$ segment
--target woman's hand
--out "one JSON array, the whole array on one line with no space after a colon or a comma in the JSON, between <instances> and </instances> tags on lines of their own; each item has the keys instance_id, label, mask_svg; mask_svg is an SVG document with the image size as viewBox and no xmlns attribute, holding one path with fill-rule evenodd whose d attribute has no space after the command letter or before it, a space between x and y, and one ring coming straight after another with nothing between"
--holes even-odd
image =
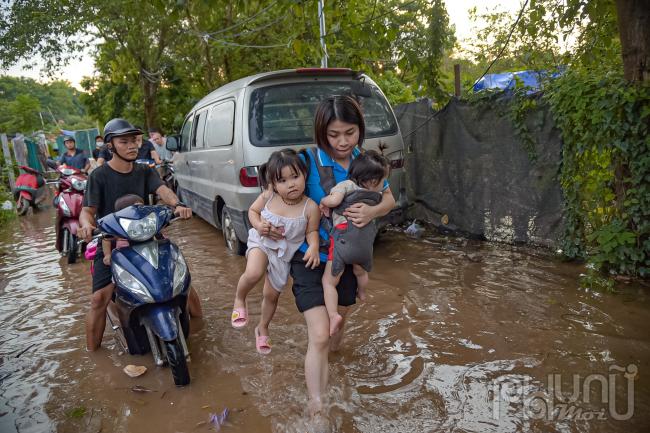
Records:
<instances>
[{"instance_id":1,"label":"woman's hand","mask_svg":"<svg viewBox=\"0 0 650 433\"><path fill-rule=\"evenodd\" d=\"M313 269L317 268L320 264L320 257L319 252L318 245L314 245L309 247L303 257L303 261L306 261L305 267L309 267L309 268Z\"/></svg>"},{"instance_id":2,"label":"woman's hand","mask_svg":"<svg viewBox=\"0 0 650 433\"><path fill-rule=\"evenodd\" d=\"M345 210L343 215L357 227L361 228L365 226L373 220L377 215L375 208L375 206L371 206L364 203L355 203L349 207Z\"/></svg>"}]
</instances>

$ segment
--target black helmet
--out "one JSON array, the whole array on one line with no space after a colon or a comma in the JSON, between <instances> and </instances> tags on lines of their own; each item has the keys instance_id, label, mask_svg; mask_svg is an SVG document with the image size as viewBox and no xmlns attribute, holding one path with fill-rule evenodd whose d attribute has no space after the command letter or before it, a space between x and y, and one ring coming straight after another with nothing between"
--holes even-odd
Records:
<instances>
[{"instance_id":1,"label":"black helmet","mask_svg":"<svg viewBox=\"0 0 650 433\"><path fill-rule=\"evenodd\" d=\"M104 142L108 143L115 137L129 135L139 135L143 134L142 130L132 125L131 123L124 119L118 118L114 118L107 123L104 128Z\"/></svg>"},{"instance_id":2,"label":"black helmet","mask_svg":"<svg viewBox=\"0 0 650 433\"><path fill-rule=\"evenodd\" d=\"M70 135L65 135L64 134L63 139L64 144L67 141L71 141L76 143L76 141L74 137Z\"/></svg>"}]
</instances>

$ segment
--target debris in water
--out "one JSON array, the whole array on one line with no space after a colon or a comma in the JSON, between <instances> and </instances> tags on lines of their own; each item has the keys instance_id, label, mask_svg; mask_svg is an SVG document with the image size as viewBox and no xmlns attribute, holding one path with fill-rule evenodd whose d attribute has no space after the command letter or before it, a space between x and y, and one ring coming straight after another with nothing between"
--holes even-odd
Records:
<instances>
[{"instance_id":1,"label":"debris in water","mask_svg":"<svg viewBox=\"0 0 650 433\"><path fill-rule=\"evenodd\" d=\"M465 258L472 262L479 262L483 261L483 257L481 254L477 253L464 253L463 256Z\"/></svg>"},{"instance_id":2,"label":"debris in water","mask_svg":"<svg viewBox=\"0 0 650 433\"><path fill-rule=\"evenodd\" d=\"M210 423L214 424L217 428L218 431L225 422L229 414L229 409L225 408L221 414L217 414L211 413L210 416Z\"/></svg>"},{"instance_id":3,"label":"debris in water","mask_svg":"<svg viewBox=\"0 0 650 433\"><path fill-rule=\"evenodd\" d=\"M86 408L84 407L77 407L73 409L69 411L68 411L66 415L70 418L77 419L83 418L85 416L86 412Z\"/></svg>"},{"instance_id":4,"label":"debris in water","mask_svg":"<svg viewBox=\"0 0 650 433\"><path fill-rule=\"evenodd\" d=\"M15 358L19 358L21 356L30 349L36 345L36 343L30 345L15 356Z\"/></svg>"},{"instance_id":5,"label":"debris in water","mask_svg":"<svg viewBox=\"0 0 650 433\"><path fill-rule=\"evenodd\" d=\"M123 370L127 375L133 378L138 377L144 374L147 370L146 366L127 365Z\"/></svg>"},{"instance_id":6,"label":"debris in water","mask_svg":"<svg viewBox=\"0 0 650 433\"><path fill-rule=\"evenodd\" d=\"M410 236L417 238L421 237L424 231L424 230L421 226L417 224L417 220L413 220L413 222L405 229L405 233Z\"/></svg>"},{"instance_id":7,"label":"debris in water","mask_svg":"<svg viewBox=\"0 0 650 433\"><path fill-rule=\"evenodd\" d=\"M144 393L157 392L156 390L152 390L145 387L138 385L134 385L136 386L130 387L131 391L140 393Z\"/></svg>"}]
</instances>

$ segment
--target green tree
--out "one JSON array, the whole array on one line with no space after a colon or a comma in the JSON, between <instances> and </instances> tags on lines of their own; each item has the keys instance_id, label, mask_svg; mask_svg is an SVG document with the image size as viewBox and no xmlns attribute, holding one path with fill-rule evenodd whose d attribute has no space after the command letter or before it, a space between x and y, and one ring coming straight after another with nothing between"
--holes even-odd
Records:
<instances>
[{"instance_id":1,"label":"green tree","mask_svg":"<svg viewBox=\"0 0 650 433\"><path fill-rule=\"evenodd\" d=\"M2 125L2 129L13 133L18 132L25 134L30 133L40 128L39 112L42 110L38 99L32 96L25 94L18 94L14 100L6 105L5 112L0 114L0 116L6 118L5 122Z\"/></svg>"},{"instance_id":2,"label":"green tree","mask_svg":"<svg viewBox=\"0 0 650 433\"><path fill-rule=\"evenodd\" d=\"M300 0L249 1L201 0L110 1L89 0L24 0L15 2L0 14L0 59L10 62L39 52L54 64L65 62L67 52L81 47L79 33L91 35L86 40L100 41L96 55L97 77L86 81L84 86L93 96L83 99L94 116L103 121L116 112L142 118L137 112L144 112L144 126L172 127L193 102L220 85L251 74L271 70L319 65L322 55L319 38L319 23L316 2ZM329 65L365 70L377 77L390 70L397 72L401 80L418 95L441 93L439 69L445 51L452 44L453 36L442 0L334 0L326 2L327 46ZM18 23L30 21L36 15L35 23L27 29ZM106 108L107 103L120 105ZM50 17L58 21L49 24Z\"/></svg>"},{"instance_id":3,"label":"green tree","mask_svg":"<svg viewBox=\"0 0 650 433\"><path fill-rule=\"evenodd\" d=\"M86 115L86 111L80 100L81 94L66 81L55 81L44 84L39 83L32 79L0 76L0 124L6 132L20 132L27 133L35 129L42 129L47 132L59 133L59 128L70 129L81 129L92 127L95 123ZM20 112L10 112L11 106L15 110L23 109L28 110L23 114L35 122L30 121L31 127L24 131L25 122L17 121ZM17 105L19 95L26 95L32 98L29 103ZM38 104L38 108L34 110L34 98Z\"/></svg>"}]
</instances>

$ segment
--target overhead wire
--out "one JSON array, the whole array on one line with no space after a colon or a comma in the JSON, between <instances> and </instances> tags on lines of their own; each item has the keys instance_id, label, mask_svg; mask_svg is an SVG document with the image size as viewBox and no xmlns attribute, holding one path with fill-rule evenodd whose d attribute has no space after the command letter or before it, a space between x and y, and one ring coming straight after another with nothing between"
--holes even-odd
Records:
<instances>
[{"instance_id":1,"label":"overhead wire","mask_svg":"<svg viewBox=\"0 0 650 433\"><path fill-rule=\"evenodd\" d=\"M484 73L473 83L480 81L484 77L494 64L500 57L503 53L508 44L515 29L520 20L527 5L529 0L525 0L525 1L519 13L517 18L513 24L509 32L508 36L501 49L495 58L486 69ZM402 136L404 140L405 139L420 129L437 116L441 111L437 111L429 116L426 120L408 133Z\"/></svg>"},{"instance_id":2,"label":"overhead wire","mask_svg":"<svg viewBox=\"0 0 650 433\"><path fill-rule=\"evenodd\" d=\"M529 1L530 0L525 0L525 1L519 13L517 18L513 24L510 30L507 38L498 54L478 79L473 82L476 83L482 79L488 72L495 63L501 56L505 50L517 25L518 24Z\"/></svg>"},{"instance_id":3,"label":"overhead wire","mask_svg":"<svg viewBox=\"0 0 650 433\"><path fill-rule=\"evenodd\" d=\"M224 33L234 28L236 28L247 23L251 21L260 15L265 13L277 4L280 0L277 0L272 3L255 14L226 28L214 32L206 33L212 36L219 34Z\"/></svg>"}]
</instances>

